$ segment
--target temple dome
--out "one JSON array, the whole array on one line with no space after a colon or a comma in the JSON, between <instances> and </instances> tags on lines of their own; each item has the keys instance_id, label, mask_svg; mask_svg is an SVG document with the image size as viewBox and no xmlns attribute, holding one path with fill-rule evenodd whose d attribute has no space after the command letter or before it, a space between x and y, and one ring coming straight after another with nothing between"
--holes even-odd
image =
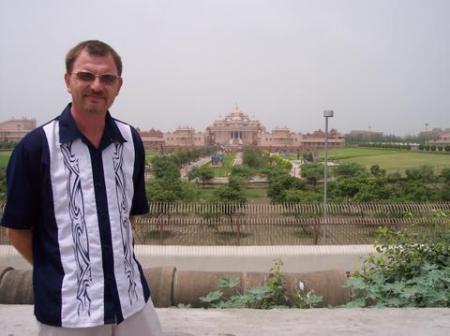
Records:
<instances>
[{"instance_id":1,"label":"temple dome","mask_svg":"<svg viewBox=\"0 0 450 336\"><path fill-rule=\"evenodd\" d=\"M239 122L246 123L250 121L250 118L240 110L238 106L236 105L234 110L232 112L225 116L224 121L229 122Z\"/></svg>"}]
</instances>

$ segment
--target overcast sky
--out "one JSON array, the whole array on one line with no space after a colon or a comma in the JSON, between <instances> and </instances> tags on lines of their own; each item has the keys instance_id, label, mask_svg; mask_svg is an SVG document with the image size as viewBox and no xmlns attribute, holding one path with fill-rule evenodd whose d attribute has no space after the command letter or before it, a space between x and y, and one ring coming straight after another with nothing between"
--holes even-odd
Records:
<instances>
[{"instance_id":1,"label":"overcast sky","mask_svg":"<svg viewBox=\"0 0 450 336\"><path fill-rule=\"evenodd\" d=\"M14 116L36 118L38 123L43 123L58 115L70 100L63 81L65 53L75 44L85 39L100 39L112 45L122 57L124 64L124 86L111 111L114 116L143 129L173 130L178 126L188 126L203 130L216 119L232 111L236 103L243 112L258 119L270 130L277 126L286 126L295 131L308 132L324 127L323 110L332 109L336 113L329 125L345 133L355 128L401 135L418 133L428 127L450 127L450 0L208 0L79 0L73 1L51 0L0 0L0 121Z\"/></svg>"}]
</instances>

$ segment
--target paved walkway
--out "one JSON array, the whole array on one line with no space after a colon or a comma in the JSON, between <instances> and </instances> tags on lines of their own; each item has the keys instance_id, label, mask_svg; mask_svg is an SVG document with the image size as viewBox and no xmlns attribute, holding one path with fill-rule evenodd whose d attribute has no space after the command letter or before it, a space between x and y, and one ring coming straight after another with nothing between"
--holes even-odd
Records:
<instances>
[{"instance_id":1,"label":"paved walkway","mask_svg":"<svg viewBox=\"0 0 450 336\"><path fill-rule=\"evenodd\" d=\"M306 335L310 336L369 335L384 335L407 336L423 335L430 336L450 336L450 309L322 309L300 310L296 309L268 310L235 309L227 310L217 310L162 308L156 310L160 318L163 330L163 336L286 336ZM37 332L37 327L33 314L33 307L29 305L0 305L0 323L2 330L0 334L6 336L35 336Z\"/></svg>"},{"instance_id":2,"label":"paved walkway","mask_svg":"<svg viewBox=\"0 0 450 336\"><path fill-rule=\"evenodd\" d=\"M180 169L180 176L185 178L194 167L199 167L204 165L211 161L211 159L208 155L207 157L203 157L195 161L184 166Z\"/></svg>"},{"instance_id":3,"label":"paved walkway","mask_svg":"<svg viewBox=\"0 0 450 336\"><path fill-rule=\"evenodd\" d=\"M292 167L290 173L290 175L294 177L301 178L301 169L302 161L300 160L293 160L291 161Z\"/></svg>"}]
</instances>

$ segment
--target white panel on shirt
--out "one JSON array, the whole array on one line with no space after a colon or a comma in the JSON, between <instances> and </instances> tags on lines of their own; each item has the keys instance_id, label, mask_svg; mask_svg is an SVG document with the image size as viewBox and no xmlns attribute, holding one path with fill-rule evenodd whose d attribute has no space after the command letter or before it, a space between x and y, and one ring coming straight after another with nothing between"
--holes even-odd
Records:
<instances>
[{"instance_id":1,"label":"white panel on shirt","mask_svg":"<svg viewBox=\"0 0 450 336\"><path fill-rule=\"evenodd\" d=\"M62 286L62 298L61 321L63 327L86 327L104 324L104 277L102 265L102 254L91 163L89 151L86 145L79 138L70 144L60 144L59 135L59 124L57 120L43 126L49 144L50 162L50 171L56 224L58 228L58 240L64 275Z\"/></svg>"},{"instance_id":2,"label":"white panel on shirt","mask_svg":"<svg viewBox=\"0 0 450 336\"><path fill-rule=\"evenodd\" d=\"M130 126L117 121L115 122L126 142L122 143L113 143L108 148L103 151L103 166L105 179L107 187L107 195L109 211L111 223L111 230L114 259L114 272L120 299L123 317L125 318L141 310L145 304L143 290L139 270L134 257L132 241L132 229L130 221L130 214L134 192L133 177L135 157L135 150Z\"/></svg>"}]
</instances>

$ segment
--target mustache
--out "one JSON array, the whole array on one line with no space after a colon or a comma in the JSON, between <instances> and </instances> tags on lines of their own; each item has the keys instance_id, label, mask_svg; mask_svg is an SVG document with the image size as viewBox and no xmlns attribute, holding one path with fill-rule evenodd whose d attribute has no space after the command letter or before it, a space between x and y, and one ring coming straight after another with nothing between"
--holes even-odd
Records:
<instances>
[{"instance_id":1,"label":"mustache","mask_svg":"<svg viewBox=\"0 0 450 336\"><path fill-rule=\"evenodd\" d=\"M105 98L106 94L102 91L101 91L90 90L86 92L86 95L89 95L101 98Z\"/></svg>"}]
</instances>

